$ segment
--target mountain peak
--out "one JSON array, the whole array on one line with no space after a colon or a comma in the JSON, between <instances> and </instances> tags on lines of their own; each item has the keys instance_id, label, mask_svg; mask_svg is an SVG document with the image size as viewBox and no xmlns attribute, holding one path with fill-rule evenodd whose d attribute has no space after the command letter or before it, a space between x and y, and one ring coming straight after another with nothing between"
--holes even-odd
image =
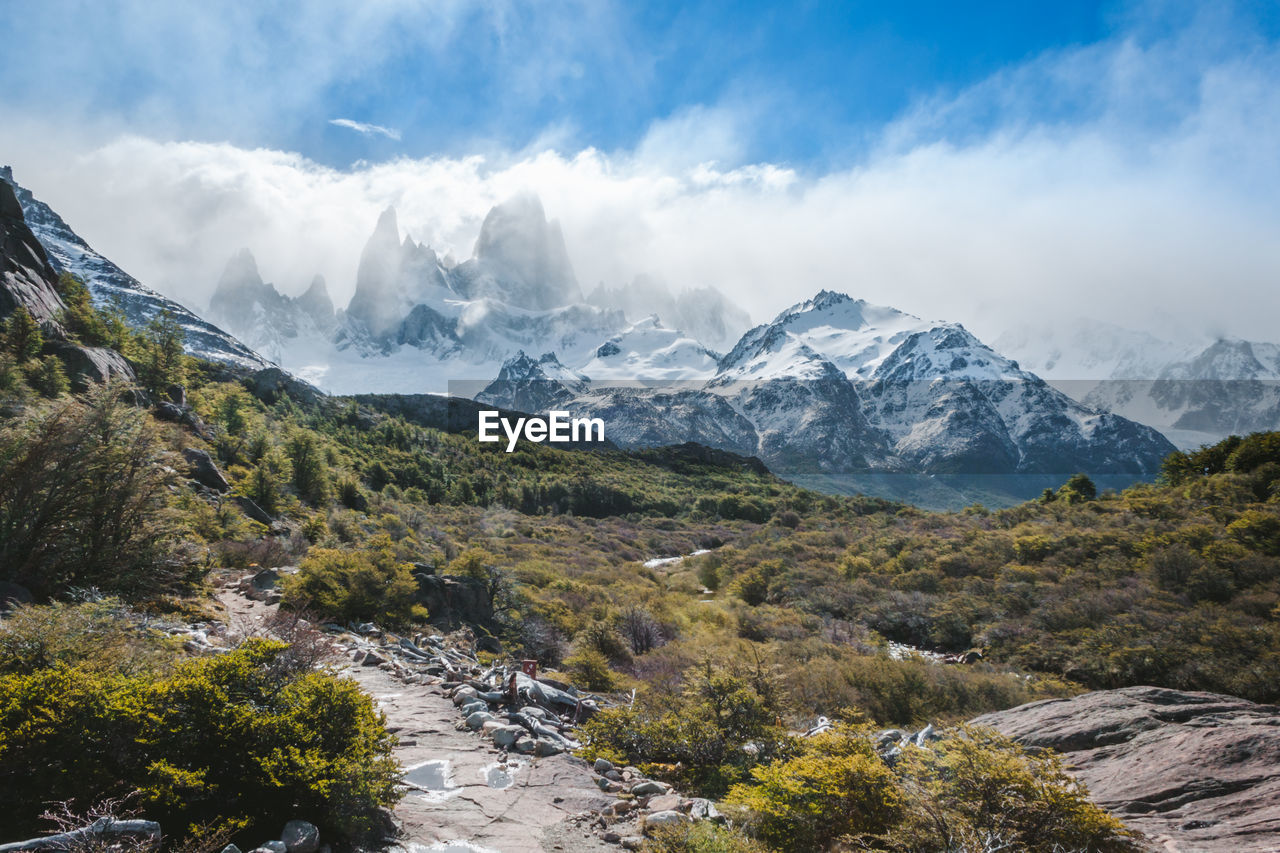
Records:
<instances>
[{"instance_id":1,"label":"mountain peak","mask_svg":"<svg viewBox=\"0 0 1280 853\"><path fill-rule=\"evenodd\" d=\"M250 249L246 247L235 252L227 262L218 284L218 289L221 290L225 287L237 288L246 285L256 285L260 287L263 283L255 259Z\"/></svg>"},{"instance_id":2,"label":"mountain peak","mask_svg":"<svg viewBox=\"0 0 1280 853\"><path fill-rule=\"evenodd\" d=\"M388 206L380 215L374 230L375 235L388 235L399 243L399 231L397 214L394 206Z\"/></svg>"},{"instance_id":3,"label":"mountain peak","mask_svg":"<svg viewBox=\"0 0 1280 853\"><path fill-rule=\"evenodd\" d=\"M543 310L581 302L582 295L570 261L559 224L548 220L540 199L532 193L522 192L491 209L484 220L475 247L473 260L459 267L471 298L494 296L522 308Z\"/></svg>"}]
</instances>

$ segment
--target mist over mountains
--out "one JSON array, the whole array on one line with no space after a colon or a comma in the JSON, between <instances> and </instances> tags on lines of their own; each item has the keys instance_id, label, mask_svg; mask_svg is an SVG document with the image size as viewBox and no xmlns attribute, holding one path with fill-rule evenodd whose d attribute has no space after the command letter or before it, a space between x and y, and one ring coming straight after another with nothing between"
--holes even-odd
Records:
<instances>
[{"instance_id":1,"label":"mist over mountains","mask_svg":"<svg viewBox=\"0 0 1280 853\"><path fill-rule=\"evenodd\" d=\"M560 227L534 194L518 193L485 216L471 257L460 261L402 233L395 208L383 210L364 245L350 302L336 306L325 278L316 275L301 294L289 295L265 279L249 247L234 253L221 272L207 314L212 323L148 290L89 248L47 207L23 189L18 193L51 255L87 280L98 300L119 299L142 320L159 309L183 316L193 353L237 363L276 363L330 393L454 393L525 412L565 406L607 419L611 441L626 448L692 441L760 458L780 473L835 491L869 490L929 501L941 482L948 502L995 492L1027 496L1080 469L1117 485L1152 476L1172 446L1153 424L1181 445L1244 425L1262 429L1278 417L1266 383L1278 376L1274 346L1220 341L1201 350L1103 324L1067 324L1048 330L1010 330L991 348L958 323L932 321L825 290L753 328L732 299L709 286L673 293L659 278L642 273L618 285L599 283L587 293L578 279ZM1240 396L1223 381L1261 382L1262 392ZM1069 381L1096 376L1087 387Z\"/></svg>"}]
</instances>

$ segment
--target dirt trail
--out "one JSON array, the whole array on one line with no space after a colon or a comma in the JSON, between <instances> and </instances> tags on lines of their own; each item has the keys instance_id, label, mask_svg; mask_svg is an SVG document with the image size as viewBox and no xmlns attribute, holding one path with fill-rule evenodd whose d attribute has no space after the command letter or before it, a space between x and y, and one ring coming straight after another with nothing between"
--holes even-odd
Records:
<instances>
[{"instance_id":1,"label":"dirt trail","mask_svg":"<svg viewBox=\"0 0 1280 853\"><path fill-rule=\"evenodd\" d=\"M457 731L458 712L439 687L404 684L378 668L344 664L339 657L338 667L377 700L387 719L387 728L401 738L394 755L406 769L410 788L394 812L405 828L401 846L414 853L426 850L448 853L521 853L539 851L578 853L620 849L590 834L587 825L568 820L586 811L610 805L614 798L599 791L588 764L567 754L548 757L512 756L509 763L485 741L469 731ZM263 616L273 608L232 591L222 591L217 598L227 609L231 626Z\"/></svg>"}]
</instances>

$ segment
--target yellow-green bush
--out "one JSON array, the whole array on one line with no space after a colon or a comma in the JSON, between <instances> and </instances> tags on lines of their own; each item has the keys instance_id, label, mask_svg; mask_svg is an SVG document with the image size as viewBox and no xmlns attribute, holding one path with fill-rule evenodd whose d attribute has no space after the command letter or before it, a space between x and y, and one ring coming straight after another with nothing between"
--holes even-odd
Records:
<instances>
[{"instance_id":1,"label":"yellow-green bush","mask_svg":"<svg viewBox=\"0 0 1280 853\"><path fill-rule=\"evenodd\" d=\"M332 841L357 840L372 827L377 807L395 802L399 771L390 754L394 739L386 733L373 701L353 683L318 671L297 675L279 661L285 644L255 640L225 655L184 661L167 674L127 674L61 662L23 674L0 674L0 837L19 837L41 830L37 818L52 801L70 801L81 810L105 798L139 792L135 804L146 817L160 821L167 834L178 838L201 823L245 829L255 839L276 831L284 815L313 821Z\"/></svg>"},{"instance_id":2,"label":"yellow-green bush","mask_svg":"<svg viewBox=\"0 0 1280 853\"><path fill-rule=\"evenodd\" d=\"M729 793L728 802L747 809L755 833L770 845L782 849L818 851L842 837L863 838L883 834L902 819L905 797L892 771L876 754L867 732L840 731L817 736L805 742L802 754L752 769L753 782L735 786Z\"/></svg>"},{"instance_id":3,"label":"yellow-green bush","mask_svg":"<svg viewBox=\"0 0 1280 853\"><path fill-rule=\"evenodd\" d=\"M418 587L409 564L398 559L387 539L383 538L360 550L313 549L299 565L299 572L284 582L284 603L289 606L313 609L339 621L374 621L397 627L424 620L427 615L425 609L414 603Z\"/></svg>"},{"instance_id":4,"label":"yellow-green bush","mask_svg":"<svg viewBox=\"0 0 1280 853\"><path fill-rule=\"evenodd\" d=\"M873 749L871 729L840 726L833 731L798 743L796 755L754 768L751 782L734 786L727 802L745 812L748 829L776 849L816 851L847 848L902 853L939 850L970 851L1001 849L1026 851L1087 850L1097 853L1128 853L1141 849L1121 823L1088 800L1086 791L1067 775L1055 755L1030 755L1011 741L990 730L963 728L925 748L907 747L892 768Z\"/></svg>"}]
</instances>

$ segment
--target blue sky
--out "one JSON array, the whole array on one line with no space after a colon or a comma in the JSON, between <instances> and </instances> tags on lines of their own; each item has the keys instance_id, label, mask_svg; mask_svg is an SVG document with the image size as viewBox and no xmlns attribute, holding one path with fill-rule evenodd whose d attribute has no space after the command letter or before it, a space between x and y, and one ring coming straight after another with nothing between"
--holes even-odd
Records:
<instances>
[{"instance_id":1,"label":"blue sky","mask_svg":"<svg viewBox=\"0 0 1280 853\"><path fill-rule=\"evenodd\" d=\"M382 208L397 206L403 231L461 259L468 256L487 208L515 191L534 190L561 224L581 281L616 285L644 272L681 287L715 284L762 319L826 286L934 318L961 320L986 337L1042 318L1079 314L1168 335L1273 337L1280 291L1280 2L1024 2L668 3L345 0L254 2L0 0L8 27L0 57L0 158L93 244L147 283L200 308L228 256L247 245L268 279L295 293L321 272L339 304L351 293L359 252Z\"/></svg>"},{"instance_id":2,"label":"blue sky","mask_svg":"<svg viewBox=\"0 0 1280 853\"><path fill-rule=\"evenodd\" d=\"M46 1L17 4L7 19L23 22L6 41L0 102L7 110L119 127L174 140L222 141L296 151L330 166L401 156L460 155L549 144L566 149L632 150L654 124L699 107L729 108L739 115L735 158L823 169L857 160L885 124L924 99L945 97L1039 55L1103 41L1119 32L1138 40L1156 38L1213 12L1193 4L1048 3L923 1L826 3L520 3L398 2L178 3ZM1273 39L1280 6L1262 2L1237 6L1229 13L1237 32ZM383 127L399 138L332 125L332 118ZM1045 98L1046 118L1064 105Z\"/></svg>"}]
</instances>

